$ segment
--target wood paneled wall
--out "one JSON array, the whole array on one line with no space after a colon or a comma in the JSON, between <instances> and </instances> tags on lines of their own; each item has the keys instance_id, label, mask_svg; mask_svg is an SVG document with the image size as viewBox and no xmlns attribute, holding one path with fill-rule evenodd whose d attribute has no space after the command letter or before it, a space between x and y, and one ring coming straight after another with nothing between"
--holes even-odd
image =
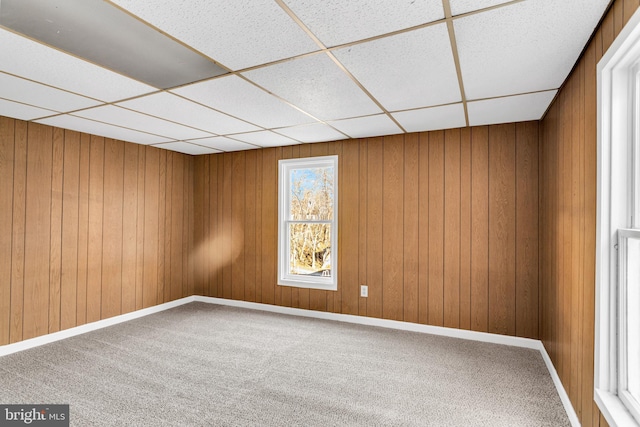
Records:
<instances>
[{"instance_id":1,"label":"wood paneled wall","mask_svg":"<svg viewBox=\"0 0 640 427\"><path fill-rule=\"evenodd\" d=\"M194 270L196 294L310 309L368 316L538 338L538 122L523 123L469 128L200 156L194 159L194 228L199 256ZM337 292L276 286L277 232L277 159L339 154L339 279ZM369 285L369 298L361 298L358 291L361 284Z\"/></svg>"},{"instance_id":2,"label":"wood paneled wall","mask_svg":"<svg viewBox=\"0 0 640 427\"><path fill-rule=\"evenodd\" d=\"M0 117L0 346L173 300L193 293L187 258L193 240L192 225L193 168L191 156L17 120Z\"/></svg>"},{"instance_id":3,"label":"wood paneled wall","mask_svg":"<svg viewBox=\"0 0 640 427\"><path fill-rule=\"evenodd\" d=\"M584 427L607 425L593 400L594 356L596 203L597 121L596 68L598 62L639 5L639 0L617 0L611 7L578 63L541 123L540 164L540 336L552 360L582 424Z\"/></svg>"}]
</instances>

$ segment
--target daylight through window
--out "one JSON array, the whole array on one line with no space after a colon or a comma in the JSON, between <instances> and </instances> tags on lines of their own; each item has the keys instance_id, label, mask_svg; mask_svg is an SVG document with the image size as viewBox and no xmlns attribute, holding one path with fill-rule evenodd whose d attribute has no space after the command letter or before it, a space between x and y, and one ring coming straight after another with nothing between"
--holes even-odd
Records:
<instances>
[{"instance_id":1,"label":"daylight through window","mask_svg":"<svg viewBox=\"0 0 640 427\"><path fill-rule=\"evenodd\" d=\"M337 155L311 158L279 160L279 250L278 283L282 285L335 290L337 286L336 264L337 260L337 178L338 164Z\"/></svg>"}]
</instances>

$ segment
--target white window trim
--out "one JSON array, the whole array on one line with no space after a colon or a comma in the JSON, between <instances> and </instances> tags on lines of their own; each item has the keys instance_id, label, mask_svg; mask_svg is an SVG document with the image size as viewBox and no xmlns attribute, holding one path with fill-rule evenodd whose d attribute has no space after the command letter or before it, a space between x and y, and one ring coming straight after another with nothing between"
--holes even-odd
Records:
<instances>
[{"instance_id":1,"label":"white window trim","mask_svg":"<svg viewBox=\"0 0 640 427\"><path fill-rule=\"evenodd\" d=\"M594 398L601 411L611 426L640 426L639 422L633 418L618 395L618 311L617 230L632 227L631 214L634 202L632 195L632 178L627 161L633 153L634 130L632 126L634 109L635 68L640 57L640 10L635 13L598 64L598 151L596 263L596 302L594 371Z\"/></svg>"},{"instance_id":2,"label":"white window trim","mask_svg":"<svg viewBox=\"0 0 640 427\"><path fill-rule=\"evenodd\" d=\"M338 192L338 155L279 160L278 206L278 285L327 290L337 290L338 282ZM291 169L328 167L329 166L334 168L333 220L331 222L331 277L313 276L296 276L288 274L289 250L289 245L286 214L290 205L289 173Z\"/></svg>"}]
</instances>

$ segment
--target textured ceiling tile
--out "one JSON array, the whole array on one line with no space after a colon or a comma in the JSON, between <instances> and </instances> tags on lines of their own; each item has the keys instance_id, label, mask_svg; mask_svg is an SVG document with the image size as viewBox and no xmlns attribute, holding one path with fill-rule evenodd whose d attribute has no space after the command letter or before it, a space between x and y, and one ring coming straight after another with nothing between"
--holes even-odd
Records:
<instances>
[{"instance_id":1,"label":"textured ceiling tile","mask_svg":"<svg viewBox=\"0 0 640 427\"><path fill-rule=\"evenodd\" d=\"M248 72L244 75L258 84L321 120L333 120L348 117L361 116L381 112L377 106L329 57L323 54L319 54L282 63Z\"/></svg>"},{"instance_id":2,"label":"textured ceiling tile","mask_svg":"<svg viewBox=\"0 0 640 427\"><path fill-rule=\"evenodd\" d=\"M48 116L55 114L57 112L23 104L0 98L0 116L9 117L24 120L31 120L36 118Z\"/></svg>"},{"instance_id":3,"label":"textured ceiling tile","mask_svg":"<svg viewBox=\"0 0 640 427\"><path fill-rule=\"evenodd\" d=\"M271 147L300 144L299 142L282 135L269 131L261 131L242 134L237 134L233 135L234 138L245 142L264 147Z\"/></svg>"},{"instance_id":4,"label":"textured ceiling tile","mask_svg":"<svg viewBox=\"0 0 640 427\"><path fill-rule=\"evenodd\" d=\"M282 127L308 123L315 121L310 117L252 84L237 76L228 76L172 90L176 93L185 97L266 128Z\"/></svg>"},{"instance_id":5,"label":"textured ceiling tile","mask_svg":"<svg viewBox=\"0 0 640 427\"><path fill-rule=\"evenodd\" d=\"M559 88L570 71L607 5L609 0L579 1L536 0L522 2L455 20L454 24L466 96L469 100Z\"/></svg>"},{"instance_id":6,"label":"textured ceiling tile","mask_svg":"<svg viewBox=\"0 0 640 427\"><path fill-rule=\"evenodd\" d=\"M454 16L474 11L479 10L508 2L512 0L450 0L451 11L453 16Z\"/></svg>"},{"instance_id":7,"label":"textured ceiling tile","mask_svg":"<svg viewBox=\"0 0 640 427\"><path fill-rule=\"evenodd\" d=\"M470 126L514 122L532 120L539 120L546 110L557 92L557 90L492 99L472 102L467 103Z\"/></svg>"},{"instance_id":8,"label":"textured ceiling tile","mask_svg":"<svg viewBox=\"0 0 640 427\"><path fill-rule=\"evenodd\" d=\"M330 125L353 138L358 138L378 136L402 133L402 130L385 114L377 115L329 122Z\"/></svg>"},{"instance_id":9,"label":"textured ceiling tile","mask_svg":"<svg viewBox=\"0 0 640 427\"><path fill-rule=\"evenodd\" d=\"M325 45L329 47L407 28L445 18L441 1L425 0L405 0L399 1L377 0L325 0L320 2L316 0L285 0L286 4Z\"/></svg>"},{"instance_id":10,"label":"textured ceiling tile","mask_svg":"<svg viewBox=\"0 0 640 427\"><path fill-rule=\"evenodd\" d=\"M289 128L277 129L277 132L281 134L305 143L340 140L343 139L347 139L347 137L329 126L321 123L315 123L315 124L293 127Z\"/></svg>"},{"instance_id":11,"label":"textured ceiling tile","mask_svg":"<svg viewBox=\"0 0 640 427\"><path fill-rule=\"evenodd\" d=\"M137 111L168 120L174 121L182 124L216 134L221 134L234 133L240 131L248 131L260 129L250 124L242 121L177 96L164 92L119 103L118 105Z\"/></svg>"},{"instance_id":12,"label":"textured ceiling tile","mask_svg":"<svg viewBox=\"0 0 640 427\"><path fill-rule=\"evenodd\" d=\"M0 70L79 94L108 102L114 101L155 91L155 88L110 71L7 31L0 28Z\"/></svg>"},{"instance_id":13,"label":"textured ceiling tile","mask_svg":"<svg viewBox=\"0 0 640 427\"><path fill-rule=\"evenodd\" d=\"M84 97L67 92L52 88L48 86L2 73L0 73L0 97L35 106L60 112L66 112L98 105L100 102Z\"/></svg>"},{"instance_id":14,"label":"textured ceiling tile","mask_svg":"<svg viewBox=\"0 0 640 427\"><path fill-rule=\"evenodd\" d=\"M216 149L217 150L226 152L233 151L237 151L253 149L258 148L257 146L238 141L230 138L224 137L214 137L210 138L206 138L189 141L186 141L199 145Z\"/></svg>"},{"instance_id":15,"label":"textured ceiling tile","mask_svg":"<svg viewBox=\"0 0 640 427\"><path fill-rule=\"evenodd\" d=\"M152 144L170 141L170 139L158 136L119 127L82 118L70 115L63 115L54 117L38 120L36 122L62 128L110 138L125 141L143 144Z\"/></svg>"},{"instance_id":16,"label":"textured ceiling tile","mask_svg":"<svg viewBox=\"0 0 640 427\"><path fill-rule=\"evenodd\" d=\"M218 153L221 151L215 149L201 146L185 142L180 141L154 145L154 147L178 152L191 155L200 155Z\"/></svg>"},{"instance_id":17,"label":"textured ceiling tile","mask_svg":"<svg viewBox=\"0 0 640 427\"><path fill-rule=\"evenodd\" d=\"M392 114L395 119L409 132L414 132L445 129L462 127L466 126L464 114L464 109L462 104L451 105L414 110L396 113Z\"/></svg>"},{"instance_id":18,"label":"textured ceiling tile","mask_svg":"<svg viewBox=\"0 0 640 427\"><path fill-rule=\"evenodd\" d=\"M318 47L290 17L272 0L233 1L217 2L181 0L112 0L117 4L134 14L227 67L236 70L293 56L312 51L318 50Z\"/></svg>"},{"instance_id":19,"label":"textured ceiling tile","mask_svg":"<svg viewBox=\"0 0 640 427\"><path fill-rule=\"evenodd\" d=\"M209 136L209 133L180 125L115 106L107 105L109 106L98 107L73 113L74 115L141 131L163 136L172 139L190 139Z\"/></svg>"},{"instance_id":20,"label":"textured ceiling tile","mask_svg":"<svg viewBox=\"0 0 640 427\"><path fill-rule=\"evenodd\" d=\"M338 59L373 96L389 111L393 111L446 104L461 101L460 89L446 24L439 24L418 30L336 50L335 54Z\"/></svg>"}]
</instances>

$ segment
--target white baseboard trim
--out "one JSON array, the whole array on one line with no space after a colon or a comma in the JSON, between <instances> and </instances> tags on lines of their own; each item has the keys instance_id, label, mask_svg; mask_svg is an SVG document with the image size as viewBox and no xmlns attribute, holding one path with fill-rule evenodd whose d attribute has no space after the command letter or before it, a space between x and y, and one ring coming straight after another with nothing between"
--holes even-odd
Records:
<instances>
[{"instance_id":1,"label":"white baseboard trim","mask_svg":"<svg viewBox=\"0 0 640 427\"><path fill-rule=\"evenodd\" d=\"M580 427L580 423L574 409L548 354L541 341L532 339L428 325L384 319L309 310L236 300L199 296L190 296L181 299L102 320L12 344L0 346L0 357L114 325L169 309L192 302L201 302L277 313L305 317L329 320L415 332L520 347L538 350L541 354L573 427Z\"/></svg>"},{"instance_id":2,"label":"white baseboard trim","mask_svg":"<svg viewBox=\"0 0 640 427\"><path fill-rule=\"evenodd\" d=\"M128 313L75 327L61 331L29 339L12 344L0 346L0 357L28 349L40 346L96 330L121 323L186 304L194 301L194 297L190 296L184 298Z\"/></svg>"},{"instance_id":3,"label":"white baseboard trim","mask_svg":"<svg viewBox=\"0 0 640 427\"><path fill-rule=\"evenodd\" d=\"M298 316L322 319L408 331L451 337L497 344L507 345L538 350L543 358L572 426L577 427L581 426L580 422L553 364L541 340L539 340L488 333L457 329L376 318L317 311L242 301L200 296L194 296L194 301L277 313Z\"/></svg>"}]
</instances>

